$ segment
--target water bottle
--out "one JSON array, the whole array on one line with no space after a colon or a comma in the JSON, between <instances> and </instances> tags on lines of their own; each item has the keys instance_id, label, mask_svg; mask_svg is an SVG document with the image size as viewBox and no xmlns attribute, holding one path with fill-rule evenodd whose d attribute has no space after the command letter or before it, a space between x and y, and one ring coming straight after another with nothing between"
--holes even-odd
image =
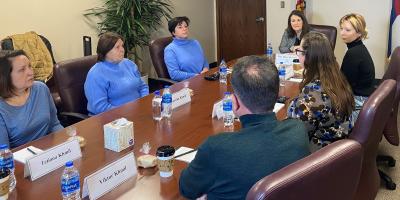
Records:
<instances>
[{"instance_id":1,"label":"water bottle","mask_svg":"<svg viewBox=\"0 0 400 200\"><path fill-rule=\"evenodd\" d=\"M232 101L231 96L229 92L225 92L223 102L223 116L224 126L227 127L233 126L234 118L234 114L232 108Z\"/></svg>"},{"instance_id":2,"label":"water bottle","mask_svg":"<svg viewBox=\"0 0 400 200\"><path fill-rule=\"evenodd\" d=\"M152 109L153 119L157 121L160 121L162 118L161 108L162 98L158 89L154 94L155 94L152 100Z\"/></svg>"},{"instance_id":3,"label":"water bottle","mask_svg":"<svg viewBox=\"0 0 400 200\"><path fill-rule=\"evenodd\" d=\"M279 78L280 86L285 86L285 81L286 69L286 65L284 64L282 63L284 62L280 62L279 67L278 65L278 70Z\"/></svg>"},{"instance_id":4,"label":"water bottle","mask_svg":"<svg viewBox=\"0 0 400 200\"><path fill-rule=\"evenodd\" d=\"M11 192L16 186L16 181L14 171L15 170L14 165L14 161L12 152L9 149L7 144L4 144L0 145L0 167L3 168L8 168L10 171L10 180L9 191Z\"/></svg>"},{"instance_id":5,"label":"water bottle","mask_svg":"<svg viewBox=\"0 0 400 200\"><path fill-rule=\"evenodd\" d=\"M80 200L80 176L78 171L74 168L73 163L74 162L70 161L65 164L65 168L61 177L61 186L62 196L63 200Z\"/></svg>"},{"instance_id":6,"label":"water bottle","mask_svg":"<svg viewBox=\"0 0 400 200\"><path fill-rule=\"evenodd\" d=\"M222 60L219 66L219 79L220 83L227 84L227 66L224 60L222 58Z\"/></svg>"},{"instance_id":7,"label":"water bottle","mask_svg":"<svg viewBox=\"0 0 400 200\"><path fill-rule=\"evenodd\" d=\"M165 86L162 97L162 116L168 119L170 119L172 114L172 95L170 91L169 86Z\"/></svg>"},{"instance_id":8,"label":"water bottle","mask_svg":"<svg viewBox=\"0 0 400 200\"><path fill-rule=\"evenodd\" d=\"M271 42L269 42L267 43L266 54L269 59L272 59L273 55L273 50Z\"/></svg>"}]
</instances>

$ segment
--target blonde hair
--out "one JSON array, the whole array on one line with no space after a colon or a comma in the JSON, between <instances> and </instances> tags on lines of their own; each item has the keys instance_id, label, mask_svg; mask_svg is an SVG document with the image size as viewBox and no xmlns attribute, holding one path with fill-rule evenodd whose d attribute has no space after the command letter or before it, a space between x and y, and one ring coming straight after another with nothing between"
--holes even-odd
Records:
<instances>
[{"instance_id":1,"label":"blonde hair","mask_svg":"<svg viewBox=\"0 0 400 200\"><path fill-rule=\"evenodd\" d=\"M353 27L356 31L357 33L361 34L360 39L367 39L368 32L366 28L366 23L364 18L362 15L354 13L351 13L344 16L340 19L339 25L341 25L345 22L343 21L348 21Z\"/></svg>"}]
</instances>

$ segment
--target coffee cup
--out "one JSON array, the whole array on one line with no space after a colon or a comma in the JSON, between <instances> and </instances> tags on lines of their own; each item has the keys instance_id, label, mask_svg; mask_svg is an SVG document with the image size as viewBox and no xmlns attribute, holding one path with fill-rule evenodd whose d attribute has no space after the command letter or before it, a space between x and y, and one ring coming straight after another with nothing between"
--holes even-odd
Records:
<instances>
[{"instance_id":1,"label":"coffee cup","mask_svg":"<svg viewBox=\"0 0 400 200\"><path fill-rule=\"evenodd\" d=\"M162 177L169 177L173 175L173 172L174 158L173 158L175 151L174 147L167 145L162 146L158 147L156 155L157 157L157 163L161 178Z\"/></svg>"},{"instance_id":2,"label":"coffee cup","mask_svg":"<svg viewBox=\"0 0 400 200\"><path fill-rule=\"evenodd\" d=\"M10 183L10 170L6 168L1 168L0 171L0 200L6 200L8 199Z\"/></svg>"}]
</instances>

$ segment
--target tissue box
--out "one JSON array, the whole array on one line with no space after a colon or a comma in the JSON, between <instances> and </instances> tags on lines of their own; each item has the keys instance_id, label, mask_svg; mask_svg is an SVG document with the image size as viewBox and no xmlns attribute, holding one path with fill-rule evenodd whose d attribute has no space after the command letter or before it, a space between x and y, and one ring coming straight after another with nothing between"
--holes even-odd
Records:
<instances>
[{"instance_id":1,"label":"tissue box","mask_svg":"<svg viewBox=\"0 0 400 200\"><path fill-rule=\"evenodd\" d=\"M114 151L119 152L133 145L134 143L134 135L133 122L131 122L125 119L126 118L121 118L104 125L104 142L105 148Z\"/></svg>"}]
</instances>

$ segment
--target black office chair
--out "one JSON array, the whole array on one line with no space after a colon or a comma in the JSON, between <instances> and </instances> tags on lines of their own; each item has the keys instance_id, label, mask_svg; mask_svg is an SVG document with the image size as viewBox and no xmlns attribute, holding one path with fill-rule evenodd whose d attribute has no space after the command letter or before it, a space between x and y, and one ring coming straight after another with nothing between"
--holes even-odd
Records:
<instances>
[{"instance_id":1,"label":"black office chair","mask_svg":"<svg viewBox=\"0 0 400 200\"><path fill-rule=\"evenodd\" d=\"M336 39L337 35L337 31L336 27L327 25L322 25L310 24L311 31L314 31L319 32L325 34L328 39L330 42L333 49L335 49Z\"/></svg>"}]
</instances>

